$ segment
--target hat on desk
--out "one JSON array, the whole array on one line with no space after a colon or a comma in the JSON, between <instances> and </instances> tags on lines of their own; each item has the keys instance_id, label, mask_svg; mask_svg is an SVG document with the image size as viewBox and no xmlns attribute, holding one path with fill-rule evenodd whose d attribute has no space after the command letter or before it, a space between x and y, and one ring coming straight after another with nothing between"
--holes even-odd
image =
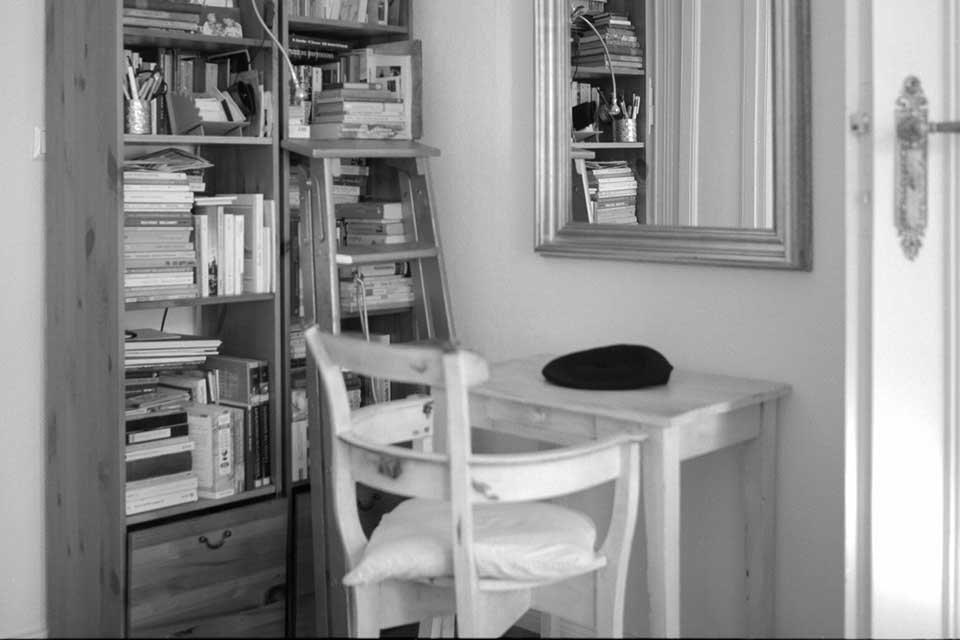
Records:
<instances>
[{"instance_id":1,"label":"hat on desk","mask_svg":"<svg viewBox=\"0 0 960 640\"><path fill-rule=\"evenodd\" d=\"M604 390L627 390L667 384L673 367L661 353L647 345L617 344L574 352L557 357L543 367L542 372L547 381L560 386L583 389Z\"/></svg>"}]
</instances>

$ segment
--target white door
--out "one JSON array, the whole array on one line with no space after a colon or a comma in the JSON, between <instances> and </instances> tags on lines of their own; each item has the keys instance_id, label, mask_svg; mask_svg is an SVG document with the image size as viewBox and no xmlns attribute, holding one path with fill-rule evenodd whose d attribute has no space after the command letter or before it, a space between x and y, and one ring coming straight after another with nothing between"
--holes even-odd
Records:
<instances>
[{"instance_id":1,"label":"white door","mask_svg":"<svg viewBox=\"0 0 960 640\"><path fill-rule=\"evenodd\" d=\"M917 76L928 99L930 121L960 120L956 102L958 7L950 0L847 0L847 108L862 131L868 118L868 134L849 133L847 210L847 481L847 636L867 637L939 637L956 635L952 589L953 569L953 434L955 430L956 294L956 164L957 134L931 134L928 139L927 174L927 224L918 253L912 260L906 254L895 226L897 141L894 110L907 76Z\"/></svg>"}]
</instances>

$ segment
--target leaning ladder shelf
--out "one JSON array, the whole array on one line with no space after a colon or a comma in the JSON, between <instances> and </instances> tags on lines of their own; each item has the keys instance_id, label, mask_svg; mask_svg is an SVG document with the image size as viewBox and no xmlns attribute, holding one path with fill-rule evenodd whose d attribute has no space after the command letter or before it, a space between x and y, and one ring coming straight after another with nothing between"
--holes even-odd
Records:
<instances>
[{"instance_id":1,"label":"leaning ladder shelf","mask_svg":"<svg viewBox=\"0 0 960 640\"><path fill-rule=\"evenodd\" d=\"M415 301L388 310L369 309L370 316L386 313L411 314L414 339L424 341L449 340L454 334L435 214L431 205L428 159L441 155L438 149L412 141L287 139L281 143L282 150L299 156L308 163L307 177L301 185L300 277L303 284L303 326L318 325L321 329L340 333L342 320L356 317L357 313L341 312L339 296L339 272L341 266L391 262L409 262ZM414 234L414 242L395 245L339 246L333 195L333 180L344 158L376 160L396 170L403 209ZM315 612L315 630L329 630L335 635L345 632L346 593L333 576L343 576L344 565L339 538L335 530L329 488L332 484L327 442L311 438L310 475L313 492L321 493L324 508L311 508L314 554L323 550L325 557L322 561L314 555L314 593L325 594L326 608L318 603ZM306 375L308 414L323 417L318 374L315 365L308 359Z\"/></svg>"}]
</instances>

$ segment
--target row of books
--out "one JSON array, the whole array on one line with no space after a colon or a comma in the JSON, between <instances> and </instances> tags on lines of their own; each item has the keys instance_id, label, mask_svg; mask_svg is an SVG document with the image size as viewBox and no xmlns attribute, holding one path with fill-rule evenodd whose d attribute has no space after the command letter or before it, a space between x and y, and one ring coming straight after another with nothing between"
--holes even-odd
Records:
<instances>
[{"instance_id":1,"label":"row of books","mask_svg":"<svg viewBox=\"0 0 960 640\"><path fill-rule=\"evenodd\" d=\"M638 224L636 210L640 189L639 181L627 161L586 161L587 181L589 197L588 208L589 206L588 218L593 222L601 224Z\"/></svg>"},{"instance_id":2,"label":"row of books","mask_svg":"<svg viewBox=\"0 0 960 640\"><path fill-rule=\"evenodd\" d=\"M287 4L290 15L352 22L386 25L398 25L400 20L400 0L293 0Z\"/></svg>"},{"instance_id":3,"label":"row of books","mask_svg":"<svg viewBox=\"0 0 960 640\"><path fill-rule=\"evenodd\" d=\"M194 203L193 226L199 266L199 296L204 297L236 295L247 293L267 293L277 291L276 248L279 230L275 202L259 194L223 194L214 196L197 197Z\"/></svg>"}]
</instances>

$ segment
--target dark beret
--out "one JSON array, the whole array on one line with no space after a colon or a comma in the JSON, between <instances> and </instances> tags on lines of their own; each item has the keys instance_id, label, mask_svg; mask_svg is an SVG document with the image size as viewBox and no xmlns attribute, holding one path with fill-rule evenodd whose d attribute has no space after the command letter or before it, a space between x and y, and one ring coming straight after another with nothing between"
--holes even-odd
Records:
<instances>
[{"instance_id":1,"label":"dark beret","mask_svg":"<svg viewBox=\"0 0 960 640\"><path fill-rule=\"evenodd\" d=\"M617 344L574 352L557 357L543 367L542 374L551 383L565 387L600 390L626 390L667 384L673 367L661 353L647 345Z\"/></svg>"}]
</instances>

